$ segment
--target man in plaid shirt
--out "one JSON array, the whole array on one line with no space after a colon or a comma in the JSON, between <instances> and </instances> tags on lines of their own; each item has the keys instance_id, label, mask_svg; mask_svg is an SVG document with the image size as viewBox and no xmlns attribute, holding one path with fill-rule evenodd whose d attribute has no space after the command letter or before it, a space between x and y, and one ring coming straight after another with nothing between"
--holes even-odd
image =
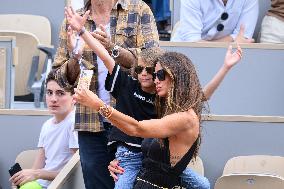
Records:
<instances>
[{"instance_id":1,"label":"man in plaid shirt","mask_svg":"<svg viewBox=\"0 0 284 189\"><path fill-rule=\"evenodd\" d=\"M99 40L120 65L128 69L137 62L137 56L142 48L146 48L158 46L158 34L153 15L149 7L141 0L85 0L85 7L77 11L82 16L88 10L90 10L90 14L85 25L86 30L90 31L94 31L93 36ZM88 189L97 189L113 188L114 184L112 179L109 175L107 167L109 163L113 158L107 151L107 131L111 125L95 111L87 107L77 104L75 122L75 128L78 132L79 142L80 156L85 186ZM91 81L90 90L94 91L105 103L114 105L114 102L104 87L107 70L103 63L89 47L84 45L83 41L80 40L81 47L76 54L72 53L75 47L75 39L73 33L64 19L60 33L60 41L53 66L57 71L57 76L62 84L66 88L73 88L77 86L80 70L79 62L87 69L95 71Z\"/></svg>"}]
</instances>

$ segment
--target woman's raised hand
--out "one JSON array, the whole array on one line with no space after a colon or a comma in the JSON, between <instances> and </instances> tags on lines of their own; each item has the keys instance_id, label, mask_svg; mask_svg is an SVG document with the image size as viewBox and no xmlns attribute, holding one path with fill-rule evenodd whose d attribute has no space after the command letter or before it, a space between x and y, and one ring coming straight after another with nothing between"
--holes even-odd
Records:
<instances>
[{"instance_id":1,"label":"woman's raised hand","mask_svg":"<svg viewBox=\"0 0 284 189\"><path fill-rule=\"evenodd\" d=\"M237 51L236 49L233 53L232 46L232 45L229 46L224 60L224 65L229 69L239 62L241 60L243 53L241 48L237 43Z\"/></svg>"}]
</instances>

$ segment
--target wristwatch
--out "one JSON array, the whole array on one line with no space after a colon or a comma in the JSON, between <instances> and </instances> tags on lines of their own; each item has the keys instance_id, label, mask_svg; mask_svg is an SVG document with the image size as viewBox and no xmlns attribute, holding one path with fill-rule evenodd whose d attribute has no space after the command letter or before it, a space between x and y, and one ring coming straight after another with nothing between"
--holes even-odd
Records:
<instances>
[{"instance_id":1,"label":"wristwatch","mask_svg":"<svg viewBox=\"0 0 284 189\"><path fill-rule=\"evenodd\" d=\"M111 55L113 58L117 58L119 56L120 50L119 52L120 48L118 45L115 45L111 51Z\"/></svg>"}]
</instances>

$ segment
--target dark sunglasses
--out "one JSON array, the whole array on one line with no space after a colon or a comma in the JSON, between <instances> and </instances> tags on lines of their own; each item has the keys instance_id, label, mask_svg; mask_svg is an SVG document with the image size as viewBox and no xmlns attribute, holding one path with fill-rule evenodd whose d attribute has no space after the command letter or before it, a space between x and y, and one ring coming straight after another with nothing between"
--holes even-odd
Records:
<instances>
[{"instance_id":1,"label":"dark sunglasses","mask_svg":"<svg viewBox=\"0 0 284 189\"><path fill-rule=\"evenodd\" d=\"M154 72L154 67L150 67L136 66L135 69L135 73L137 74L141 74L144 69L145 69L148 74L153 74Z\"/></svg>"},{"instance_id":2,"label":"dark sunglasses","mask_svg":"<svg viewBox=\"0 0 284 189\"><path fill-rule=\"evenodd\" d=\"M221 15L220 19L222 20L220 21L224 21L228 19L229 15L227 12L223 12ZM221 23L220 22L217 26L217 31L219 31L219 32L224 30L224 25Z\"/></svg>"},{"instance_id":3,"label":"dark sunglasses","mask_svg":"<svg viewBox=\"0 0 284 189\"><path fill-rule=\"evenodd\" d=\"M165 79L166 74L167 72L163 69L162 69L158 71L153 73L153 80L157 79L155 78L157 77L159 81L164 81Z\"/></svg>"}]
</instances>

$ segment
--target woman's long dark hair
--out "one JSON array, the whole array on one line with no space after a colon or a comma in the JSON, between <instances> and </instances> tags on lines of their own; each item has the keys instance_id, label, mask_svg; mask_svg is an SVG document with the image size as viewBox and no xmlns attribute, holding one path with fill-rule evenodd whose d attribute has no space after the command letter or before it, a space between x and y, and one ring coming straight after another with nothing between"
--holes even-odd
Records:
<instances>
[{"instance_id":1,"label":"woman's long dark hair","mask_svg":"<svg viewBox=\"0 0 284 189\"><path fill-rule=\"evenodd\" d=\"M168 73L172 80L172 84L168 94L167 98L157 97L156 105L159 117L164 117L164 116L178 112L186 111L190 109L193 109L197 115L201 124L201 113L204 106L204 96L197 74L194 66L189 58L184 55L180 53L174 52L166 52L159 58L157 62L161 64L162 68ZM194 154L194 158L197 154L199 149L201 136L199 131L198 144Z\"/></svg>"}]
</instances>

